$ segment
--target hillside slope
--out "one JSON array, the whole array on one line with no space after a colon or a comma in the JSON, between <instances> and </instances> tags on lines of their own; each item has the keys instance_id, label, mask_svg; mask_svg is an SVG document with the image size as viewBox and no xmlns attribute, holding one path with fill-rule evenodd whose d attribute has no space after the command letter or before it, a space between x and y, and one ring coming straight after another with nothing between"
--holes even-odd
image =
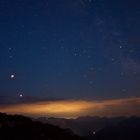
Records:
<instances>
[{"instance_id":1,"label":"hillside slope","mask_svg":"<svg viewBox=\"0 0 140 140\"><path fill-rule=\"evenodd\" d=\"M67 129L61 129L58 127L48 124L44 124L40 122L34 121L33 121L29 118L23 116L17 115L8 115L0 113L0 139L3 140L83 140L83 139L75 135L71 130Z\"/></svg>"}]
</instances>

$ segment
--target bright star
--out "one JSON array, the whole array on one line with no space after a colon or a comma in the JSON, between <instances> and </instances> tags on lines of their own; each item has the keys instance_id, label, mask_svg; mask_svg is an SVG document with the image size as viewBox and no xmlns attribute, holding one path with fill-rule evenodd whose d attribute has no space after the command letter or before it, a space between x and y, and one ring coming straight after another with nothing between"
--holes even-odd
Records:
<instances>
[{"instance_id":1,"label":"bright star","mask_svg":"<svg viewBox=\"0 0 140 140\"><path fill-rule=\"evenodd\" d=\"M15 75L12 74L10 77L11 77L11 79L15 78Z\"/></svg>"}]
</instances>

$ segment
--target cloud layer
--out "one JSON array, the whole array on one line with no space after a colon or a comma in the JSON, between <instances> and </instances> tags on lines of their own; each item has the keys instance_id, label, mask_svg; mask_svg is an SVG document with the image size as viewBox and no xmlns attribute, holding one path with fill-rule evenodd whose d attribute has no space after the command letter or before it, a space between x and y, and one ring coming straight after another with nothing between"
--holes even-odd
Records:
<instances>
[{"instance_id":1,"label":"cloud layer","mask_svg":"<svg viewBox=\"0 0 140 140\"><path fill-rule=\"evenodd\" d=\"M0 105L0 112L3 112L15 114L20 114L37 117L42 116L53 117L57 117L74 118L80 116L88 116L86 115L92 116L96 115L101 116L130 116L135 115L140 116L140 97L135 97L133 98L118 99L108 100L104 100L100 101L94 100L54 100L38 101L30 102L19 104L20 103L6 105L8 104L6 104Z\"/></svg>"}]
</instances>

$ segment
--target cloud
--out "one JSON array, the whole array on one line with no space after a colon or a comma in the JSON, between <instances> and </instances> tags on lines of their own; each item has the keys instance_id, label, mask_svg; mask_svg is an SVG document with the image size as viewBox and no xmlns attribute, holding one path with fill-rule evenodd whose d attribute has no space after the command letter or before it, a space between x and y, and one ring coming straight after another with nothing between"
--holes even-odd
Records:
<instances>
[{"instance_id":1,"label":"cloud","mask_svg":"<svg viewBox=\"0 0 140 140\"><path fill-rule=\"evenodd\" d=\"M48 98L43 97L29 96L23 96L22 98L19 96L0 96L0 105L9 105L20 104L33 103L47 101L64 100L61 98L62 99L58 98L60 99L56 98L53 98L49 97L51 98L46 97Z\"/></svg>"},{"instance_id":2,"label":"cloud","mask_svg":"<svg viewBox=\"0 0 140 140\"><path fill-rule=\"evenodd\" d=\"M39 101L28 103L3 105L0 105L0 112L4 112L12 114L20 114L37 117L41 116L54 117L77 118L75 117L82 116L88 116L86 115L92 116L96 115L101 116L128 116L135 115L140 116L140 109L139 111L140 105L140 97L136 97L134 98L117 99L111 100L104 100L100 101L94 100L55 100Z\"/></svg>"}]
</instances>

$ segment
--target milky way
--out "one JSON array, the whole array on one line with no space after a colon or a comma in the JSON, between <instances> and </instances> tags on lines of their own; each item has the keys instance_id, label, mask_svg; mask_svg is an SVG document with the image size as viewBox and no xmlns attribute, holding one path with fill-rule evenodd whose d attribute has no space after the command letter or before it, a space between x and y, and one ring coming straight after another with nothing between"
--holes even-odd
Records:
<instances>
[{"instance_id":1,"label":"milky way","mask_svg":"<svg viewBox=\"0 0 140 140\"><path fill-rule=\"evenodd\" d=\"M140 89L139 83L140 79L140 17L140 4L139 0L115 0L39 0L13 0L0 0L0 15L1 19L0 26L0 96L16 96L20 98L22 97L20 95L28 96L47 97L73 99L113 99L133 97L138 97Z\"/></svg>"}]
</instances>

